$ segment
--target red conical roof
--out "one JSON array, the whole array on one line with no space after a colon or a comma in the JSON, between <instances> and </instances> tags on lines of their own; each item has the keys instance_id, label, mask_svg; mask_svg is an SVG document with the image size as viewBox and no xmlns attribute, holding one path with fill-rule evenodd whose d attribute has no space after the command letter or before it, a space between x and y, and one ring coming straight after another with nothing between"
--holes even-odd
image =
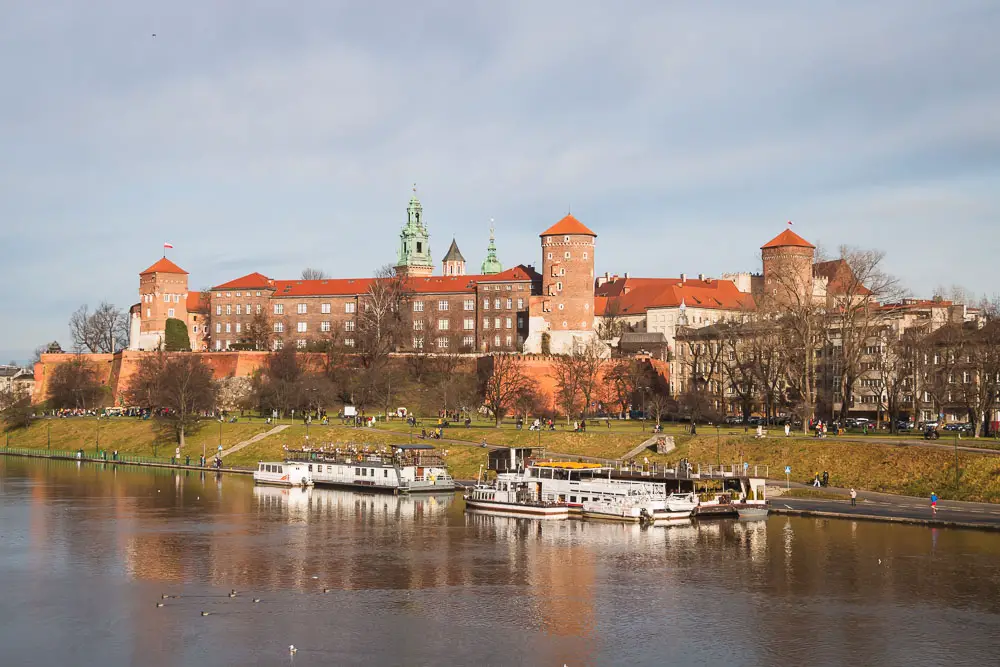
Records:
<instances>
[{"instance_id":1,"label":"red conical roof","mask_svg":"<svg viewBox=\"0 0 1000 667\"><path fill-rule=\"evenodd\" d=\"M543 237L551 235L587 235L597 237L595 233L584 225L572 215L568 214L558 222L539 235Z\"/></svg>"},{"instance_id":2,"label":"red conical roof","mask_svg":"<svg viewBox=\"0 0 1000 667\"><path fill-rule=\"evenodd\" d=\"M141 275L145 275L153 273L166 273L183 274L187 275L188 273L171 261L165 257L163 257L144 271L139 274Z\"/></svg>"},{"instance_id":3,"label":"red conical roof","mask_svg":"<svg viewBox=\"0 0 1000 667\"><path fill-rule=\"evenodd\" d=\"M811 244L788 228L780 234L764 245L760 249L783 247L802 247L815 249L815 246Z\"/></svg>"}]
</instances>

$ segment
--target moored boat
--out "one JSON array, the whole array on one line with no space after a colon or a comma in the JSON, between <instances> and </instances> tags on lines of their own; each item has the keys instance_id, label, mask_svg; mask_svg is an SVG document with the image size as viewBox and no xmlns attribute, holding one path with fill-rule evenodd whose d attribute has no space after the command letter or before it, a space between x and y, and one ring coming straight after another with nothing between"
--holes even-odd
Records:
<instances>
[{"instance_id":1,"label":"moored boat","mask_svg":"<svg viewBox=\"0 0 1000 667\"><path fill-rule=\"evenodd\" d=\"M255 483L282 486L312 486L314 482L312 477L311 468L307 464L289 461L282 462L259 462L253 476Z\"/></svg>"},{"instance_id":2,"label":"moored boat","mask_svg":"<svg viewBox=\"0 0 1000 667\"><path fill-rule=\"evenodd\" d=\"M769 511L766 504L742 504L736 506L736 510L740 519L762 519L767 518Z\"/></svg>"},{"instance_id":3,"label":"moored boat","mask_svg":"<svg viewBox=\"0 0 1000 667\"><path fill-rule=\"evenodd\" d=\"M654 502L647 496L611 496L598 499L584 501L581 508L582 516L586 519L608 520L652 523L655 519L654 514L656 510Z\"/></svg>"},{"instance_id":4,"label":"moored boat","mask_svg":"<svg viewBox=\"0 0 1000 667\"><path fill-rule=\"evenodd\" d=\"M541 490L541 484L523 479L518 474L500 474L492 484L478 484L465 494L466 509L474 511L513 516L548 519L564 519L569 517L569 507L566 503L545 500Z\"/></svg>"}]
</instances>

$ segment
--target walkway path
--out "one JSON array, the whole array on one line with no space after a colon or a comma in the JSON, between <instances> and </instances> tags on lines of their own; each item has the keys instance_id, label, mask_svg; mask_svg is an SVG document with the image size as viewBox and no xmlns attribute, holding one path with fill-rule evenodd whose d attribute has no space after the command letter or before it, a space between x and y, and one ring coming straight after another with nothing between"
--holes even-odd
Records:
<instances>
[{"instance_id":1,"label":"walkway path","mask_svg":"<svg viewBox=\"0 0 1000 667\"><path fill-rule=\"evenodd\" d=\"M289 425L279 425L267 431L258 434L223 451L221 455L223 458L265 438L269 437L289 428Z\"/></svg>"},{"instance_id":2,"label":"walkway path","mask_svg":"<svg viewBox=\"0 0 1000 667\"><path fill-rule=\"evenodd\" d=\"M773 496L769 499L772 512L777 513L839 518L872 519L889 521L958 527L983 528L1000 530L1000 505L996 504L959 501L939 500L937 513L932 513L928 498L919 498L866 491L858 491L857 506L851 507L848 488L823 487L822 492L843 496L843 499L820 499ZM794 488L810 488L805 485L792 483ZM785 485L774 480L768 480L783 489Z\"/></svg>"}]
</instances>

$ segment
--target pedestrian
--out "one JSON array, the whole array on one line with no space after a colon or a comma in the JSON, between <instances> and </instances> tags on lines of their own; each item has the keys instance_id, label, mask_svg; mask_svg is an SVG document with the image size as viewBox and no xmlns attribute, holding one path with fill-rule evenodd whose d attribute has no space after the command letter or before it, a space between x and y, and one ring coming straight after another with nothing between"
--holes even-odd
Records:
<instances>
[{"instance_id":1,"label":"pedestrian","mask_svg":"<svg viewBox=\"0 0 1000 667\"><path fill-rule=\"evenodd\" d=\"M935 492L932 491L930 498L930 502L932 510L932 513L936 515L938 497Z\"/></svg>"},{"instance_id":2,"label":"pedestrian","mask_svg":"<svg viewBox=\"0 0 1000 667\"><path fill-rule=\"evenodd\" d=\"M821 486L820 475L818 471L817 471L814 476L813 486L817 488Z\"/></svg>"},{"instance_id":3,"label":"pedestrian","mask_svg":"<svg viewBox=\"0 0 1000 667\"><path fill-rule=\"evenodd\" d=\"M790 433L790 424L786 422L785 426L784 424L784 429L785 437L789 437Z\"/></svg>"},{"instance_id":4,"label":"pedestrian","mask_svg":"<svg viewBox=\"0 0 1000 667\"><path fill-rule=\"evenodd\" d=\"M854 507L856 506L857 493L853 486L850 490L851 506Z\"/></svg>"}]
</instances>

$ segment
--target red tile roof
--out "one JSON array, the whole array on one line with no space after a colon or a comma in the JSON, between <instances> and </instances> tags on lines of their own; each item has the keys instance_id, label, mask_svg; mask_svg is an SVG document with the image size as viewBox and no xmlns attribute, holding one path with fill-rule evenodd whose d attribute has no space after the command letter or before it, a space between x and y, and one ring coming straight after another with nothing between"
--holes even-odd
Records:
<instances>
[{"instance_id":1,"label":"red tile roof","mask_svg":"<svg viewBox=\"0 0 1000 667\"><path fill-rule=\"evenodd\" d=\"M687 307L726 310L752 309L756 306L750 294L740 292L731 280L686 280L682 282L678 279L636 279L628 278L627 282L636 284L634 288L615 290L606 290L604 294L595 296L595 313L599 316L612 312L621 315L636 315L645 313L649 308L661 308L678 307L683 301ZM626 282L623 280L612 283Z\"/></svg>"},{"instance_id":2,"label":"red tile roof","mask_svg":"<svg viewBox=\"0 0 1000 667\"><path fill-rule=\"evenodd\" d=\"M587 235L597 237L595 233L584 225L572 215L566 215L565 217L545 231L539 235L543 237L551 235Z\"/></svg>"},{"instance_id":3,"label":"red tile roof","mask_svg":"<svg viewBox=\"0 0 1000 667\"><path fill-rule=\"evenodd\" d=\"M155 273L170 273L187 275L188 273L179 267L174 263L165 257L163 257L144 271L139 274L144 275Z\"/></svg>"},{"instance_id":4,"label":"red tile roof","mask_svg":"<svg viewBox=\"0 0 1000 667\"><path fill-rule=\"evenodd\" d=\"M373 278L363 278L361 279L333 279L311 280L274 280L272 286L275 290L273 296L348 296L360 294L366 292Z\"/></svg>"},{"instance_id":5,"label":"red tile roof","mask_svg":"<svg viewBox=\"0 0 1000 667\"><path fill-rule=\"evenodd\" d=\"M518 265L496 274L490 275L481 275L473 276L477 282L491 282L541 280L541 275L533 267L524 265Z\"/></svg>"},{"instance_id":6,"label":"red tile roof","mask_svg":"<svg viewBox=\"0 0 1000 667\"><path fill-rule=\"evenodd\" d=\"M844 259L830 260L813 264L813 276L822 277L828 279L827 290L828 294L846 294L850 292L855 296L870 295L870 291L864 285L858 284L852 270Z\"/></svg>"},{"instance_id":7,"label":"red tile roof","mask_svg":"<svg viewBox=\"0 0 1000 667\"><path fill-rule=\"evenodd\" d=\"M802 247L815 249L815 246L811 244L788 228L780 234L764 245L760 249L783 247Z\"/></svg>"},{"instance_id":8,"label":"red tile roof","mask_svg":"<svg viewBox=\"0 0 1000 667\"><path fill-rule=\"evenodd\" d=\"M197 292L188 292L186 302L186 308L188 312L201 313L208 312L210 305L207 299L203 299L201 293Z\"/></svg>"},{"instance_id":9,"label":"red tile roof","mask_svg":"<svg viewBox=\"0 0 1000 667\"><path fill-rule=\"evenodd\" d=\"M254 272L212 288L213 290L228 289L274 289L274 281L266 276L258 272Z\"/></svg>"}]
</instances>

